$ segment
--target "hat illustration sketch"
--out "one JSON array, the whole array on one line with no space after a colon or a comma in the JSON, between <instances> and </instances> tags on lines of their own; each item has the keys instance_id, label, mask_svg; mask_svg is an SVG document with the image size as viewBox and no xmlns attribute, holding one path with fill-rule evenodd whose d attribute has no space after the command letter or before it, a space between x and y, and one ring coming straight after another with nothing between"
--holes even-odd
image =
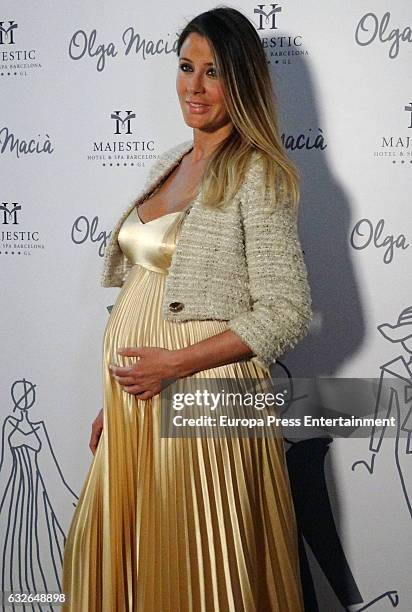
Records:
<instances>
[{"instance_id":1,"label":"hat illustration sketch","mask_svg":"<svg viewBox=\"0 0 412 612\"><path fill-rule=\"evenodd\" d=\"M393 325L386 323L382 324L377 327L384 337L392 342L400 342L412 337L412 307L410 306L402 311L399 316L397 324Z\"/></svg>"}]
</instances>

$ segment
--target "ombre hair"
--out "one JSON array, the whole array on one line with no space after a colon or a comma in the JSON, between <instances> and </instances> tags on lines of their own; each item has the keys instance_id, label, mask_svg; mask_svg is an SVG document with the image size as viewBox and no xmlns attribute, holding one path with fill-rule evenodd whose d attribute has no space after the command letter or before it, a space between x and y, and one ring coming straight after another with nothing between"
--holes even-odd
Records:
<instances>
[{"instance_id":1,"label":"ombre hair","mask_svg":"<svg viewBox=\"0 0 412 612\"><path fill-rule=\"evenodd\" d=\"M224 91L226 108L233 125L232 133L220 143L207 163L202 181L203 203L205 207L220 208L233 197L241 186L253 153L258 150L263 158L265 179L262 190L276 206L280 186L291 206L297 210L300 195L298 170L286 153L279 133L275 95L261 41L255 28L246 16L236 9L220 5L193 18L179 34L177 49L178 56L185 40L190 33L196 33L207 39L212 52L216 69Z\"/></svg>"}]
</instances>

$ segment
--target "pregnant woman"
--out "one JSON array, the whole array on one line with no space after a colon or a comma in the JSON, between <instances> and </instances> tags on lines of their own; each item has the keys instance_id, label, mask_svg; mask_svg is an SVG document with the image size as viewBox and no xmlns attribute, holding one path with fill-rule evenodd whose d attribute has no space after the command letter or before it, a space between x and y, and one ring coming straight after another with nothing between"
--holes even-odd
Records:
<instances>
[{"instance_id":1,"label":"pregnant woman","mask_svg":"<svg viewBox=\"0 0 412 612\"><path fill-rule=\"evenodd\" d=\"M172 381L190 392L203 380L240 381L247 379L269 380L269 364L306 335L312 315L307 274L297 230L297 204L299 196L297 172L283 150L279 136L270 77L260 40L251 22L238 10L222 7L200 14L185 26L178 39L178 68L176 86L184 121L193 131L193 139L171 147L154 163L143 191L124 211L113 230L106 249L102 283L104 287L122 287L106 326L103 345L104 408L93 426L92 450L96 451L76 509L66 543L63 570L63 589L70 599L63 609L79 612L303 612L295 519L281 437L164 437L160 434L162 402Z\"/></svg>"}]
</instances>

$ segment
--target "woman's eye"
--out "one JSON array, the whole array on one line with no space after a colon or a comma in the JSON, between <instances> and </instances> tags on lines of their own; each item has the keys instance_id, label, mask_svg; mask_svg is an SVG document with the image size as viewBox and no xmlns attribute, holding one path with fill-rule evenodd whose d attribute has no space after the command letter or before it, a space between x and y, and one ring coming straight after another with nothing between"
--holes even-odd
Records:
<instances>
[{"instance_id":1,"label":"woman's eye","mask_svg":"<svg viewBox=\"0 0 412 612\"><path fill-rule=\"evenodd\" d=\"M191 66L190 65L186 63L183 63L179 65L180 70L184 71L182 72L187 72L186 68L188 68L190 70L191 70ZM217 72L215 68L211 68L206 72L213 77L217 77Z\"/></svg>"}]
</instances>

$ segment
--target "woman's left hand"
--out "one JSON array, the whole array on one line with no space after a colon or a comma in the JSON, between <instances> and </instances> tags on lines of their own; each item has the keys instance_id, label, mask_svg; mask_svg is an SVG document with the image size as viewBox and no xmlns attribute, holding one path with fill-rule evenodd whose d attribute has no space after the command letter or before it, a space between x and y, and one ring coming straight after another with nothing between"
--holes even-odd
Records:
<instances>
[{"instance_id":1,"label":"woman's left hand","mask_svg":"<svg viewBox=\"0 0 412 612\"><path fill-rule=\"evenodd\" d=\"M147 400L157 394L177 378L175 368L172 362L172 356L175 351L157 347L144 347L140 348L126 347L117 350L120 355L127 356L139 357L138 362L128 366L117 366L111 363L109 366L113 376L120 385L122 385L124 390L134 395L139 399Z\"/></svg>"}]
</instances>

